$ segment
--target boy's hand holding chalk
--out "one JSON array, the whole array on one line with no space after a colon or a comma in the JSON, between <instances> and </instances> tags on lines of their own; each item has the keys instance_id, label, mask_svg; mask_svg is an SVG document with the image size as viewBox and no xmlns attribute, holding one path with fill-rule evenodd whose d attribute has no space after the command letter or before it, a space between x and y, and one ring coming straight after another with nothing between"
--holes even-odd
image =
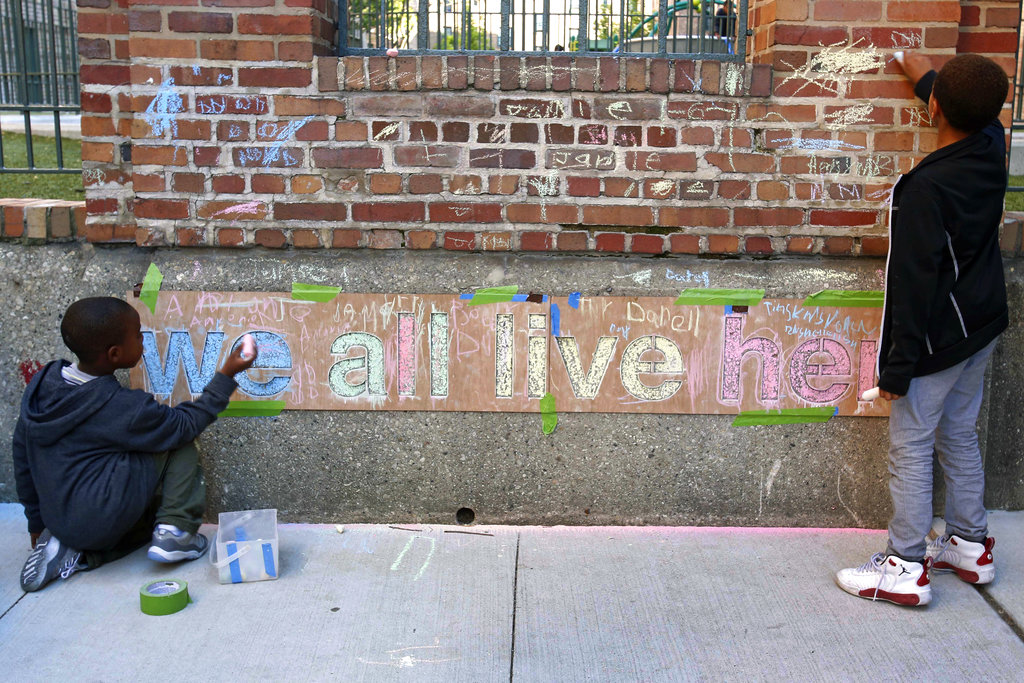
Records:
<instances>
[{"instance_id":1,"label":"boy's hand holding chalk","mask_svg":"<svg viewBox=\"0 0 1024 683\"><path fill-rule=\"evenodd\" d=\"M878 399L880 395L880 390L878 386L867 390L860 396L860 401L874 401Z\"/></svg>"},{"instance_id":2,"label":"boy's hand holding chalk","mask_svg":"<svg viewBox=\"0 0 1024 683\"><path fill-rule=\"evenodd\" d=\"M867 390L861 394L860 399L862 401L874 401L879 398L883 398L890 401L894 401L900 399L901 395L894 394L882 390L877 386L868 390Z\"/></svg>"},{"instance_id":3,"label":"boy's hand holding chalk","mask_svg":"<svg viewBox=\"0 0 1024 683\"><path fill-rule=\"evenodd\" d=\"M217 372L232 377L238 373L248 369L253 365L258 355L258 350L254 340L251 335L246 334L241 341L234 348Z\"/></svg>"}]
</instances>

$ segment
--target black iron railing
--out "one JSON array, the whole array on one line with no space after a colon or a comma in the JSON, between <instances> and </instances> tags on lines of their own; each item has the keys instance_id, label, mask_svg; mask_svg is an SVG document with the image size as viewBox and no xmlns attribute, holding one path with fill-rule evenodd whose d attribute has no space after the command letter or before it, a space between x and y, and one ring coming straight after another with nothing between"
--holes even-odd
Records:
<instances>
[{"instance_id":1,"label":"black iron railing","mask_svg":"<svg viewBox=\"0 0 1024 683\"><path fill-rule=\"evenodd\" d=\"M380 54L391 47L413 54L487 53L536 55L566 52L589 54L628 54L632 56L674 56L742 62L745 55L747 31L747 0L339 0L339 40L341 54Z\"/></svg>"},{"instance_id":2,"label":"black iron railing","mask_svg":"<svg viewBox=\"0 0 1024 683\"><path fill-rule=\"evenodd\" d=\"M75 0L0 0L0 173L81 173L79 168L65 168L62 140L62 115L76 114L80 111ZM7 160L12 154L4 154L3 132L24 133L25 163L24 167L13 167ZM56 149L56 163L54 167L36 166L34 135L53 136Z\"/></svg>"}]
</instances>

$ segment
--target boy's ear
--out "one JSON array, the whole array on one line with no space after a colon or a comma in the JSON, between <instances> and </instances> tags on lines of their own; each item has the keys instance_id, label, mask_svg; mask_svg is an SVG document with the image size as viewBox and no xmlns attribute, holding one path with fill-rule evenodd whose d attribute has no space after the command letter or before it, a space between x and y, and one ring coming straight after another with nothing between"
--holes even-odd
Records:
<instances>
[{"instance_id":1,"label":"boy's ear","mask_svg":"<svg viewBox=\"0 0 1024 683\"><path fill-rule=\"evenodd\" d=\"M112 345L107 349L106 356L108 361L112 364L116 365L122 359L123 351L120 345Z\"/></svg>"},{"instance_id":2,"label":"boy's ear","mask_svg":"<svg viewBox=\"0 0 1024 683\"><path fill-rule=\"evenodd\" d=\"M940 106L934 96L929 96L928 109L932 125L937 127L938 125L939 118L943 116Z\"/></svg>"}]
</instances>

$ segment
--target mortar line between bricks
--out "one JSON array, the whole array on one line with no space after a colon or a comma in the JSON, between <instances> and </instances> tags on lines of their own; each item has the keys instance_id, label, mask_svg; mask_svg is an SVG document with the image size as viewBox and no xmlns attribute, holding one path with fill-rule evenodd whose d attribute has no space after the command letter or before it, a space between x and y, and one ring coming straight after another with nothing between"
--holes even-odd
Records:
<instances>
[{"instance_id":1,"label":"mortar line between bricks","mask_svg":"<svg viewBox=\"0 0 1024 683\"><path fill-rule=\"evenodd\" d=\"M23 592L21 596L6 610L0 615L0 621L12 610L13 610L16 605L20 603L20 601L26 597L27 593Z\"/></svg>"},{"instance_id":2,"label":"mortar line between bricks","mask_svg":"<svg viewBox=\"0 0 1024 683\"><path fill-rule=\"evenodd\" d=\"M994 596L991 595L984 586L976 585L974 587L987 603L1013 632L1022 643L1024 643L1024 629Z\"/></svg>"},{"instance_id":3,"label":"mortar line between bricks","mask_svg":"<svg viewBox=\"0 0 1024 683\"><path fill-rule=\"evenodd\" d=\"M509 676L509 682L512 683L514 679L514 664L516 625L517 601L517 587L519 564L519 551L521 534L517 531L517 538L513 587L513 606L511 636L510 661Z\"/></svg>"}]
</instances>

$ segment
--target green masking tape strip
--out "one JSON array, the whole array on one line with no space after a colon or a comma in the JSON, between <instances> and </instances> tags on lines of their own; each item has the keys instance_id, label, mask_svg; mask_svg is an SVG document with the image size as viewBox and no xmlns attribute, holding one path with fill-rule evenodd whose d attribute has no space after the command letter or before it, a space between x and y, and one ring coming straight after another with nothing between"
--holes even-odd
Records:
<instances>
[{"instance_id":1,"label":"green masking tape strip","mask_svg":"<svg viewBox=\"0 0 1024 683\"><path fill-rule=\"evenodd\" d=\"M546 393L544 397L540 400L540 410L542 417L542 430L544 434L551 434L555 429L558 422L558 418L556 410L556 401L554 396L550 393Z\"/></svg>"},{"instance_id":2,"label":"green masking tape strip","mask_svg":"<svg viewBox=\"0 0 1024 683\"><path fill-rule=\"evenodd\" d=\"M144 278L139 298L149 309L151 313L155 313L155 308L159 291L161 286L163 277L162 274L156 265L151 263Z\"/></svg>"},{"instance_id":3,"label":"green masking tape strip","mask_svg":"<svg viewBox=\"0 0 1024 683\"><path fill-rule=\"evenodd\" d=\"M219 414L218 417L248 417L271 416L279 415L286 406L286 402L281 400L259 401L252 401L240 400L238 401L230 401L226 409Z\"/></svg>"},{"instance_id":4,"label":"green masking tape strip","mask_svg":"<svg viewBox=\"0 0 1024 683\"><path fill-rule=\"evenodd\" d=\"M752 306L759 303L764 298L765 290L745 289L720 289L690 288L684 290L675 301L674 305L717 305Z\"/></svg>"},{"instance_id":5,"label":"green masking tape strip","mask_svg":"<svg viewBox=\"0 0 1024 683\"><path fill-rule=\"evenodd\" d=\"M880 291L834 290L822 290L806 298L803 303L804 306L869 307L882 307L884 302L884 293Z\"/></svg>"},{"instance_id":6,"label":"green masking tape strip","mask_svg":"<svg viewBox=\"0 0 1024 683\"><path fill-rule=\"evenodd\" d=\"M148 615L169 615L180 611L185 608L190 601L186 582L178 579L162 579L148 582L140 588L140 603L141 611Z\"/></svg>"},{"instance_id":7,"label":"green masking tape strip","mask_svg":"<svg viewBox=\"0 0 1024 683\"><path fill-rule=\"evenodd\" d=\"M737 415L731 426L775 425L784 424L820 423L826 422L838 412L838 408L834 406L804 408L758 411L744 411Z\"/></svg>"},{"instance_id":8,"label":"green masking tape strip","mask_svg":"<svg viewBox=\"0 0 1024 683\"><path fill-rule=\"evenodd\" d=\"M293 282L292 287L292 299L306 300L318 302L329 302L341 292L341 287L307 284L303 283Z\"/></svg>"},{"instance_id":9,"label":"green masking tape strip","mask_svg":"<svg viewBox=\"0 0 1024 683\"><path fill-rule=\"evenodd\" d=\"M467 301L469 306L495 303L508 302L512 301L514 295L518 293L518 285L504 286L478 289L474 291L473 297Z\"/></svg>"}]
</instances>

